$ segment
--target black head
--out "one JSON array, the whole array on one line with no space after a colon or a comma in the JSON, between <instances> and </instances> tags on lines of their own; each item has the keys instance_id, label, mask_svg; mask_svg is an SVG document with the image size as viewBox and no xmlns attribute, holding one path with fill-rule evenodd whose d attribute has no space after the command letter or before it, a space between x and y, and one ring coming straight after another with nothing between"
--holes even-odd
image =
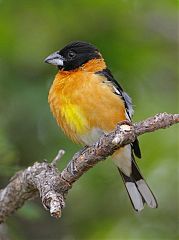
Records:
<instances>
[{"instance_id":1,"label":"black head","mask_svg":"<svg viewBox=\"0 0 179 240\"><path fill-rule=\"evenodd\" d=\"M102 58L97 48L94 46L88 43L79 41L75 41L75 42L70 43L67 45L62 49L61 50L54 53L47 57L44 61L47 63L58 66L59 69L69 70L73 70L81 66L85 63L92 59Z\"/></svg>"}]
</instances>

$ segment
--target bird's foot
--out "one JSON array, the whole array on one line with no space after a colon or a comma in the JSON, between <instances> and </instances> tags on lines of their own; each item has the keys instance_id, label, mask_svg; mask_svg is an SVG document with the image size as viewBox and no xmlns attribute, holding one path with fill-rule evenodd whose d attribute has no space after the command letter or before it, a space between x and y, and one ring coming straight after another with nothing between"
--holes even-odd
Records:
<instances>
[{"instance_id":1,"label":"bird's foot","mask_svg":"<svg viewBox=\"0 0 179 240\"><path fill-rule=\"evenodd\" d=\"M75 153L75 156L74 154L73 158L69 163L67 167L68 171L73 175L76 175L74 174L78 171L75 164L74 160L80 156L88 147L89 146L86 146L79 151L80 152Z\"/></svg>"},{"instance_id":2,"label":"bird's foot","mask_svg":"<svg viewBox=\"0 0 179 240\"><path fill-rule=\"evenodd\" d=\"M118 124L119 126L123 125L127 125L132 126L132 122L128 120L124 120L119 123Z\"/></svg>"},{"instance_id":3,"label":"bird's foot","mask_svg":"<svg viewBox=\"0 0 179 240\"><path fill-rule=\"evenodd\" d=\"M77 169L73 160L73 158L69 163L67 167L68 171L74 176L77 172Z\"/></svg>"}]
</instances>

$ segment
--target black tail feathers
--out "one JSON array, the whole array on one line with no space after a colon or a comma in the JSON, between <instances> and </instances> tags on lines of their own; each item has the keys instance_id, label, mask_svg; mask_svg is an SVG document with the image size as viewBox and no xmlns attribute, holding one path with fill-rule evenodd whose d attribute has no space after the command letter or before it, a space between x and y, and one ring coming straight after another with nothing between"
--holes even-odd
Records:
<instances>
[{"instance_id":1,"label":"black tail feathers","mask_svg":"<svg viewBox=\"0 0 179 240\"><path fill-rule=\"evenodd\" d=\"M150 208L157 208L158 205L155 197L151 190L142 176L136 163L133 157L132 166L132 172L129 178L128 176L127 176L118 168L121 175L127 191L130 199L133 206L136 211L141 211L144 207L145 202Z\"/></svg>"}]
</instances>

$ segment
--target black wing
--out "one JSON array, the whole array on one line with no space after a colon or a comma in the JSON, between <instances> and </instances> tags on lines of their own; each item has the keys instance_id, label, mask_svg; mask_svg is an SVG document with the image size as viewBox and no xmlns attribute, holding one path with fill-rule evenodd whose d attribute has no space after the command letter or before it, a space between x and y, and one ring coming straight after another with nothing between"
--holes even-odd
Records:
<instances>
[{"instance_id":1,"label":"black wing","mask_svg":"<svg viewBox=\"0 0 179 240\"><path fill-rule=\"evenodd\" d=\"M126 113L127 116L130 121L131 121L133 113L132 101L131 99L126 92L124 92L122 88L118 82L116 81L111 72L109 69L106 69L102 70L95 73L101 75L105 77L107 81L108 82L112 83L113 89L114 89L114 93L120 96L123 100L125 105ZM141 153L138 140L136 139L131 145L135 155L139 158L141 158Z\"/></svg>"}]
</instances>

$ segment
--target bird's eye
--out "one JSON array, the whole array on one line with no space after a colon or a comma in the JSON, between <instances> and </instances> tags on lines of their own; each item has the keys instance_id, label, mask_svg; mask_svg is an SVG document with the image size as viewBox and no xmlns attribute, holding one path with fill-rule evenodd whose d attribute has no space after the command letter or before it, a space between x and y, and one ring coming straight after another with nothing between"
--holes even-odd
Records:
<instances>
[{"instance_id":1,"label":"bird's eye","mask_svg":"<svg viewBox=\"0 0 179 240\"><path fill-rule=\"evenodd\" d=\"M68 58L73 59L76 57L76 53L73 51L69 51L68 54Z\"/></svg>"}]
</instances>

